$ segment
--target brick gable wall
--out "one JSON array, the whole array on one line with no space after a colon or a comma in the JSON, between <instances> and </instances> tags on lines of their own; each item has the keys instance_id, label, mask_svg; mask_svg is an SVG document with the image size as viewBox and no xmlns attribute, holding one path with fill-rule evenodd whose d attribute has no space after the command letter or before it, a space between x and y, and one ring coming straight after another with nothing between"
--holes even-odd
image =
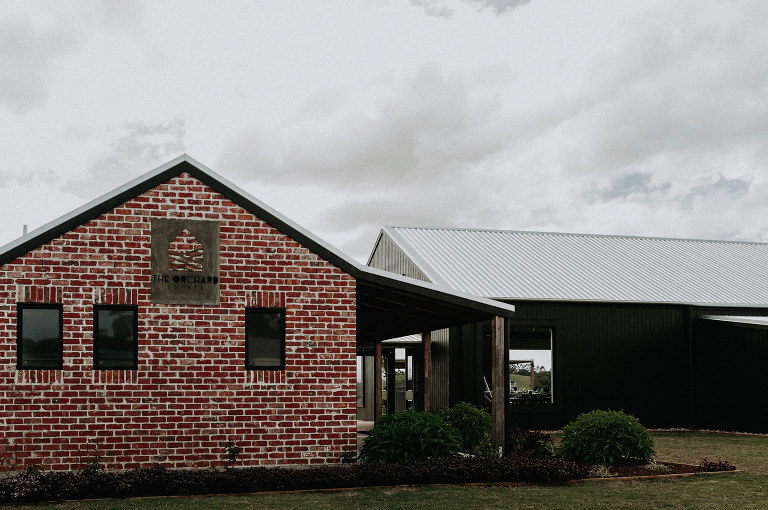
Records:
<instances>
[{"instance_id":1,"label":"brick gable wall","mask_svg":"<svg viewBox=\"0 0 768 510\"><path fill-rule=\"evenodd\" d=\"M342 452L355 449L355 279L188 175L182 174L103 215L0 267L0 445L4 469L35 465L56 470L77 469L93 459L97 451L105 468L118 469L161 464L171 468L220 466L227 457L222 443L232 441L241 448L238 465L309 464L338 461ZM151 304L150 296L150 218L191 218L220 222L220 306ZM16 304L21 303L63 303L64 365L62 370L16 370ZM132 304L138 306L139 358L138 371L93 370L93 304ZM286 307L286 365L283 371L245 371L244 310L250 306Z\"/></svg>"}]
</instances>

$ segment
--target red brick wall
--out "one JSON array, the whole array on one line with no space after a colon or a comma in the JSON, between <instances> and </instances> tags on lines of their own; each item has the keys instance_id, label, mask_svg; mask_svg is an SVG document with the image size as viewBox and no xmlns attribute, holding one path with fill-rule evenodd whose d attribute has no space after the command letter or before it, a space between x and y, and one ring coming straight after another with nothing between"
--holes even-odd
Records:
<instances>
[{"instance_id":1,"label":"red brick wall","mask_svg":"<svg viewBox=\"0 0 768 510\"><path fill-rule=\"evenodd\" d=\"M353 278L185 173L1 267L0 270L0 440L3 468L39 465L44 469L75 469L92 460L97 447L104 467L114 469L161 464L171 467L203 467L221 465L226 456L222 443L231 440L241 448L238 465L305 464L336 462L342 453L355 448L355 282ZM152 305L150 297L150 221L150 217L217 220L220 224L220 263L221 303L217 306ZM64 370L16 370L16 304L20 302L58 302L63 304ZM139 362L137 371L96 371L92 369L93 304L136 304L139 318ZM245 371L244 309L248 306L284 306L286 310L286 365L284 371Z\"/></svg>"}]
</instances>

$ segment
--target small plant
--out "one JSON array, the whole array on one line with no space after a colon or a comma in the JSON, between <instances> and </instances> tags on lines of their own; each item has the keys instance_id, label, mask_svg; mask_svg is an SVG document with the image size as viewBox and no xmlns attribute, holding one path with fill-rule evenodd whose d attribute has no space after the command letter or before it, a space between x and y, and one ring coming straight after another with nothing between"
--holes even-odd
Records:
<instances>
[{"instance_id":1,"label":"small plant","mask_svg":"<svg viewBox=\"0 0 768 510\"><path fill-rule=\"evenodd\" d=\"M597 464L590 469L590 476L596 478L609 478L615 476L615 472L614 474L607 465L603 464Z\"/></svg>"},{"instance_id":2,"label":"small plant","mask_svg":"<svg viewBox=\"0 0 768 510\"><path fill-rule=\"evenodd\" d=\"M11 472L15 471L18 467L19 462L18 457L18 446L14 439L8 439L8 445L3 446L2 462L4 467L3 466L3 471L6 471L5 465L8 464L8 471Z\"/></svg>"},{"instance_id":3,"label":"small plant","mask_svg":"<svg viewBox=\"0 0 768 510\"><path fill-rule=\"evenodd\" d=\"M83 454L81 447L78 445L78 453L80 466L80 471L86 474L92 474L100 471L102 467L100 462L103 457L98 441L95 438L92 442L89 439L85 447L85 457ZM93 444L93 452L89 457L90 445Z\"/></svg>"},{"instance_id":4,"label":"small plant","mask_svg":"<svg viewBox=\"0 0 768 510\"><path fill-rule=\"evenodd\" d=\"M419 412L408 411L382 416L365 441L360 453L360 459L365 462L405 463L425 460L431 458L443 457L456 455L462 448L461 438L457 430L439 415Z\"/></svg>"},{"instance_id":5,"label":"small plant","mask_svg":"<svg viewBox=\"0 0 768 510\"><path fill-rule=\"evenodd\" d=\"M356 462L357 460L357 455L355 450L347 450L349 451L345 451L341 454L340 459L341 463L346 464L351 464Z\"/></svg>"},{"instance_id":6,"label":"small plant","mask_svg":"<svg viewBox=\"0 0 768 510\"><path fill-rule=\"evenodd\" d=\"M440 416L454 427L459 433L461 437L463 451L478 456L480 451L485 451L486 447L481 444L486 437L490 438L492 418L488 413L465 402L461 402L450 408L446 408L440 412ZM497 456L493 451L491 456Z\"/></svg>"},{"instance_id":7,"label":"small plant","mask_svg":"<svg viewBox=\"0 0 768 510\"><path fill-rule=\"evenodd\" d=\"M651 459L647 465L646 463L646 468L652 471L661 472L669 472L670 468L664 464L656 461L656 459Z\"/></svg>"},{"instance_id":8,"label":"small plant","mask_svg":"<svg viewBox=\"0 0 768 510\"><path fill-rule=\"evenodd\" d=\"M43 470L42 464L33 464L25 466L22 472L28 475L37 474L42 472Z\"/></svg>"},{"instance_id":9,"label":"small plant","mask_svg":"<svg viewBox=\"0 0 768 510\"><path fill-rule=\"evenodd\" d=\"M497 449L493 445L491 437L489 433L486 433L481 440L468 454L480 457L494 458L498 458L500 455Z\"/></svg>"},{"instance_id":10,"label":"small plant","mask_svg":"<svg viewBox=\"0 0 768 510\"><path fill-rule=\"evenodd\" d=\"M706 457L699 462L699 466L703 467L708 471L732 471L736 469L736 467L727 461L721 460L711 461Z\"/></svg>"},{"instance_id":11,"label":"small plant","mask_svg":"<svg viewBox=\"0 0 768 510\"><path fill-rule=\"evenodd\" d=\"M513 428L508 431L508 435L510 446L510 453L514 455L520 455L535 458L550 456L554 454L554 441L551 435L540 431L536 431L518 428Z\"/></svg>"},{"instance_id":12,"label":"small plant","mask_svg":"<svg viewBox=\"0 0 768 510\"><path fill-rule=\"evenodd\" d=\"M240 446L236 445L236 443L231 439L221 444L223 446L228 459L225 462L226 466L230 466L236 462L240 453L242 449Z\"/></svg>"},{"instance_id":13,"label":"small plant","mask_svg":"<svg viewBox=\"0 0 768 510\"><path fill-rule=\"evenodd\" d=\"M636 418L620 411L613 411L597 410L579 415L575 420L564 427L559 450L559 454L567 459L588 464L612 464L620 460L629 461L648 461L655 455L653 440L647 431Z\"/></svg>"}]
</instances>

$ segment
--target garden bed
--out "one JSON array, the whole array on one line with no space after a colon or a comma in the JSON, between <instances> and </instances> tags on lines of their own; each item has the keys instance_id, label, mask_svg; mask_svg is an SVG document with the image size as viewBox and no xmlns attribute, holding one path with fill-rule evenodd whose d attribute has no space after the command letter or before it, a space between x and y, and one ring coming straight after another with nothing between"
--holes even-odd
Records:
<instances>
[{"instance_id":1,"label":"garden bed","mask_svg":"<svg viewBox=\"0 0 768 510\"><path fill-rule=\"evenodd\" d=\"M589 467L554 457L535 459L525 457L512 456L502 458L454 457L404 464L370 463L314 467L305 469L279 468L248 468L217 470L170 470L160 467L137 469L124 472L110 472L99 470L76 472L45 472L28 471L0 480L0 504L12 503L102 498L244 493L311 490L403 485L528 483L537 484L567 483L596 477L589 474ZM674 474L720 471L734 468L727 463L706 461L698 465L671 463L659 463L669 470L650 469L645 465L620 464L609 466L613 477L660 476Z\"/></svg>"},{"instance_id":2,"label":"garden bed","mask_svg":"<svg viewBox=\"0 0 768 510\"><path fill-rule=\"evenodd\" d=\"M710 472L714 472L714 469L699 465L684 464L671 462L657 462L658 467L652 468L645 464L622 463L610 465L609 469L613 476L618 477L642 477L663 475L684 474ZM593 475L592 477L601 477Z\"/></svg>"}]
</instances>

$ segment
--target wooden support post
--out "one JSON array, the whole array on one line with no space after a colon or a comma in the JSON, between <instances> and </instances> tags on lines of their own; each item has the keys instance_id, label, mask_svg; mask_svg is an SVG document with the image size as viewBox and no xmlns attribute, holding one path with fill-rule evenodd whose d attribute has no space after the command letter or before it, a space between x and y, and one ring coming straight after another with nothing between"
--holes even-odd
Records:
<instances>
[{"instance_id":1,"label":"wooden support post","mask_svg":"<svg viewBox=\"0 0 768 510\"><path fill-rule=\"evenodd\" d=\"M530 376L530 380L529 389L532 391L536 390L535 389L535 373L534 360L531 360Z\"/></svg>"},{"instance_id":2,"label":"wooden support post","mask_svg":"<svg viewBox=\"0 0 768 510\"><path fill-rule=\"evenodd\" d=\"M374 376L374 422L378 422L381 416L382 410L382 347L381 340L375 343Z\"/></svg>"},{"instance_id":3,"label":"wooden support post","mask_svg":"<svg viewBox=\"0 0 768 510\"><path fill-rule=\"evenodd\" d=\"M505 443L506 386L509 382L505 380L506 371L504 365L507 358L505 351L504 318L497 316L492 319L492 344L491 348L492 352L492 417L493 421L492 426L492 443L496 451L503 454Z\"/></svg>"},{"instance_id":4,"label":"wooden support post","mask_svg":"<svg viewBox=\"0 0 768 510\"><path fill-rule=\"evenodd\" d=\"M431 412L431 395L432 391L431 382L432 378L431 361L431 332L427 331L422 333L423 350L424 354L423 373L423 393L424 399L423 408L424 412Z\"/></svg>"}]
</instances>

